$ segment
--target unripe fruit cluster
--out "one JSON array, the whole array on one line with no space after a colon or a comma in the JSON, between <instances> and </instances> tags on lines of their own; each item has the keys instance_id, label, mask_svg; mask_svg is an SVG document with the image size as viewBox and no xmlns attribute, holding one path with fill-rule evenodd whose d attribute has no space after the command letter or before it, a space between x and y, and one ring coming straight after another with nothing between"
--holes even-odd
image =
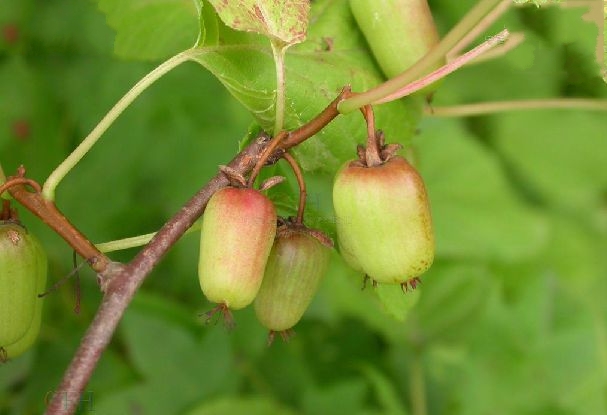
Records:
<instances>
[{"instance_id":1,"label":"unripe fruit cluster","mask_svg":"<svg viewBox=\"0 0 607 415\"><path fill-rule=\"evenodd\" d=\"M37 240L21 225L12 221L1 221L0 226L0 360L4 361L20 355L33 345L38 335L41 321L42 300L36 295L44 290L47 274L47 261L46 256Z\"/></svg>"},{"instance_id":2,"label":"unripe fruit cluster","mask_svg":"<svg viewBox=\"0 0 607 415\"><path fill-rule=\"evenodd\" d=\"M245 179L228 170L222 170L229 177L235 177L234 186L219 190L211 197L203 217L198 271L201 289L208 299L219 305L209 315L221 310L228 325L232 323L230 310L242 309L255 301L255 311L259 321L272 332L285 333L299 321L309 304L328 266L332 241L321 232L306 228L301 222L303 215L302 200L297 219L279 219L271 201L259 191L245 185ZM372 132L367 149L359 147L359 160L347 162L337 174L334 181L333 198L340 249L343 257L350 266L372 278L374 283L399 284L405 290L416 287L420 276L432 265L434 254L434 242L428 198L422 179L415 169L402 157L393 155L401 147L394 144L384 145L383 134ZM305 203L305 186L299 173L300 196ZM373 114L368 110L368 122Z\"/></svg>"},{"instance_id":3,"label":"unripe fruit cluster","mask_svg":"<svg viewBox=\"0 0 607 415\"><path fill-rule=\"evenodd\" d=\"M203 215L198 274L201 288L208 300L219 304L218 309L223 313L227 323L231 324L229 311L243 308L256 301L255 310L260 322L272 332L283 332L294 326L300 319L317 289L319 281L326 271L330 250L314 237L316 232L302 226L282 219L277 233L277 214L271 201L258 190L247 188L227 187L216 192L211 198Z\"/></svg>"}]
</instances>

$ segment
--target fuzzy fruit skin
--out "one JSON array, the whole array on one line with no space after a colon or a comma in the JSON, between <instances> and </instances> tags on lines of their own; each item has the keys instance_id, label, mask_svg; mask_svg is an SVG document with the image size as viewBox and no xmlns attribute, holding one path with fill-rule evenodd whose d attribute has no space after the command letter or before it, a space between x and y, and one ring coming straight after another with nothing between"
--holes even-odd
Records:
<instances>
[{"instance_id":1,"label":"fuzzy fruit skin","mask_svg":"<svg viewBox=\"0 0 607 415\"><path fill-rule=\"evenodd\" d=\"M16 342L24 337L33 324L36 313L38 280L43 276L46 280L46 255L37 241L25 228L18 224L10 222L0 223L0 346L5 347Z\"/></svg>"},{"instance_id":2,"label":"fuzzy fruit skin","mask_svg":"<svg viewBox=\"0 0 607 415\"><path fill-rule=\"evenodd\" d=\"M7 359L12 359L20 355L29 349L35 342L38 336L40 329L42 317L43 298L36 298L36 301L33 320L25 335L15 342L9 345L4 346ZM41 247L40 248L43 254L43 260L39 261L39 267L36 293L40 293L45 292L47 276L47 260Z\"/></svg>"},{"instance_id":3,"label":"fuzzy fruit skin","mask_svg":"<svg viewBox=\"0 0 607 415\"><path fill-rule=\"evenodd\" d=\"M310 303L322 278L326 273L329 262L331 249L322 244L318 240L302 231L291 229L286 232L277 236L268 261L263 282L254 304L256 315L261 324L270 330L278 332L290 329L299 321Z\"/></svg>"},{"instance_id":4,"label":"fuzzy fruit skin","mask_svg":"<svg viewBox=\"0 0 607 415\"><path fill-rule=\"evenodd\" d=\"M346 163L336 175L333 190L333 200L336 217L337 232L340 246L345 246L351 255L344 257L347 262L352 255L356 260L352 267L359 267L374 280L381 283L398 284L419 276L429 268L433 262L435 245L428 199L423 181L417 172L404 158L397 156L377 167L360 167L351 162Z\"/></svg>"},{"instance_id":5,"label":"fuzzy fruit skin","mask_svg":"<svg viewBox=\"0 0 607 415\"><path fill-rule=\"evenodd\" d=\"M350 0L350 7L355 18L384 74L389 78L393 78L411 66L428 52L433 46L439 42L439 38L427 0Z\"/></svg>"},{"instance_id":6,"label":"fuzzy fruit skin","mask_svg":"<svg viewBox=\"0 0 607 415\"><path fill-rule=\"evenodd\" d=\"M203 217L198 271L201 288L206 297L212 302L223 304L234 310L244 308L254 300L262 281L267 260L275 237L277 216L274 206L270 200L258 191L253 189L228 187L217 191L211 198L207 206Z\"/></svg>"}]
</instances>

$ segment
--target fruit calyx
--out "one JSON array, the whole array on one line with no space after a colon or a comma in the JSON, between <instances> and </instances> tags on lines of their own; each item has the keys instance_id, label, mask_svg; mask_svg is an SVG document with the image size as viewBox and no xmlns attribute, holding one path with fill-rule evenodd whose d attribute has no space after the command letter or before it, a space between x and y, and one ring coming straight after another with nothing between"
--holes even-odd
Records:
<instances>
[{"instance_id":1,"label":"fruit calyx","mask_svg":"<svg viewBox=\"0 0 607 415\"><path fill-rule=\"evenodd\" d=\"M350 165L354 167L367 167L369 168L378 166L385 163L393 158L399 150L400 150L404 147L398 143L385 143L385 136L382 130L377 130L374 134L374 141L371 146L367 145L366 147L362 145L357 145L357 152L358 160L352 161ZM378 162L372 161L376 158L369 154L376 151Z\"/></svg>"},{"instance_id":2,"label":"fruit calyx","mask_svg":"<svg viewBox=\"0 0 607 415\"><path fill-rule=\"evenodd\" d=\"M314 238L323 245L329 248L334 248L334 242L330 237L320 230L309 228L302 223L297 222L297 218L291 217L285 218L279 217L277 221L277 225L276 238L287 238L295 234L300 234L302 233Z\"/></svg>"},{"instance_id":3,"label":"fruit calyx","mask_svg":"<svg viewBox=\"0 0 607 415\"><path fill-rule=\"evenodd\" d=\"M268 347L272 345L275 339L277 333L280 336L284 343L288 343L291 339L291 338L295 336L295 331L292 329L285 329L287 330L278 331L270 330L268 334L267 343Z\"/></svg>"},{"instance_id":4,"label":"fruit calyx","mask_svg":"<svg viewBox=\"0 0 607 415\"><path fill-rule=\"evenodd\" d=\"M218 320L222 320L227 330L232 330L235 326L235 322L232 314L228 306L224 303L221 303L212 309L206 312L198 315L204 317L204 323L209 324L212 322L214 317L218 316L218 319L214 321L216 324Z\"/></svg>"}]
</instances>

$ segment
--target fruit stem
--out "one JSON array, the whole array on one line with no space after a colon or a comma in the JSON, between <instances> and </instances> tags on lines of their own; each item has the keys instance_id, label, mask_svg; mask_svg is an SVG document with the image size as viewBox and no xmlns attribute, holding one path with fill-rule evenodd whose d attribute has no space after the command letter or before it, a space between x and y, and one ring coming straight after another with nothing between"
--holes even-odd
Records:
<instances>
[{"instance_id":1,"label":"fruit stem","mask_svg":"<svg viewBox=\"0 0 607 415\"><path fill-rule=\"evenodd\" d=\"M296 146L320 131L334 119L341 114L338 109L340 103L350 97L354 96L349 85L346 85L340 92L338 96L320 113L314 118L307 123L295 130L291 131L282 143L282 148L288 148Z\"/></svg>"},{"instance_id":2,"label":"fruit stem","mask_svg":"<svg viewBox=\"0 0 607 415\"><path fill-rule=\"evenodd\" d=\"M7 180L7 178L2 167L1 162L0 165L0 185L3 185ZM6 201L10 200L10 193L0 192L0 201Z\"/></svg>"},{"instance_id":3,"label":"fruit stem","mask_svg":"<svg viewBox=\"0 0 607 415\"><path fill-rule=\"evenodd\" d=\"M399 75L374 88L359 94L355 94L350 98L345 99L338 104L338 111L343 114L348 113L367 104L375 103L388 95L404 87L423 76L432 67L439 61L445 57L453 48L459 44L461 39L465 37L468 32L474 30L475 26L482 22L485 16L503 2L508 2L511 0L482 0L473 7L446 36L425 55L412 66Z\"/></svg>"},{"instance_id":4,"label":"fruit stem","mask_svg":"<svg viewBox=\"0 0 607 415\"><path fill-rule=\"evenodd\" d=\"M488 10L480 20L460 38L446 55L447 59L449 60L456 56L469 45L486 30L503 14L509 9L512 4L512 0L503 0L499 3ZM450 34L460 27L465 23L465 19L469 17L476 8L466 16L458 24L450 33ZM473 15L475 19L477 15Z\"/></svg>"},{"instance_id":5,"label":"fruit stem","mask_svg":"<svg viewBox=\"0 0 607 415\"><path fill-rule=\"evenodd\" d=\"M129 90L112 108L89 134L78 146L49 176L43 186L42 195L45 200L55 200L55 192L56 188L61 181L75 166L95 144L103 134L113 123L124 110L145 90L164 75L182 63L194 58L196 54L200 52L193 49L189 49L170 58L161 64L146 75Z\"/></svg>"},{"instance_id":6,"label":"fruit stem","mask_svg":"<svg viewBox=\"0 0 607 415\"><path fill-rule=\"evenodd\" d=\"M548 99L524 100L500 101L439 107L426 107L425 114L430 116L445 117L454 117L471 116L512 111L532 109L579 109L586 110L607 111L607 100L585 99Z\"/></svg>"},{"instance_id":7,"label":"fruit stem","mask_svg":"<svg viewBox=\"0 0 607 415\"><path fill-rule=\"evenodd\" d=\"M299 203L296 220L296 224L303 224L304 212L307 194L306 187L304 179L303 174L300 167L295 159L292 155L285 151L283 157L289 164L293 170L297 180L300 191L299 198Z\"/></svg>"},{"instance_id":8,"label":"fruit stem","mask_svg":"<svg viewBox=\"0 0 607 415\"><path fill-rule=\"evenodd\" d=\"M36 193L40 193L41 189L40 185L35 181L31 179L23 177L13 177L4 183L5 184L0 185L0 194L1 194L9 189L14 186L26 184L33 188Z\"/></svg>"},{"instance_id":9,"label":"fruit stem","mask_svg":"<svg viewBox=\"0 0 607 415\"><path fill-rule=\"evenodd\" d=\"M30 179L25 178L25 169L21 167L17 171L17 176L12 178L4 186L8 185L11 196L17 201L41 219L46 224L58 234L84 258L88 261L92 269L99 272L106 268L110 260L95 247L83 234L79 232L57 208L54 202L43 198L38 184ZM31 192L25 189L24 183L31 185L35 183L34 188L35 192ZM24 179L24 182L14 183L18 179Z\"/></svg>"},{"instance_id":10,"label":"fruit stem","mask_svg":"<svg viewBox=\"0 0 607 415\"><path fill-rule=\"evenodd\" d=\"M466 53L454 59L447 64L441 67L427 75L399 89L392 91L387 90L384 96L371 103L378 104L385 103L399 99L411 94L431 84L455 71L471 61L485 54L499 44L505 42L511 32L505 29Z\"/></svg>"},{"instance_id":11,"label":"fruit stem","mask_svg":"<svg viewBox=\"0 0 607 415\"><path fill-rule=\"evenodd\" d=\"M367 145L365 151L365 159L367 167L373 167L382 164L382 160L380 154L380 147L378 141L378 136L375 129L375 122L373 109L371 105L366 105L360 109L367 124Z\"/></svg>"},{"instance_id":12,"label":"fruit stem","mask_svg":"<svg viewBox=\"0 0 607 415\"><path fill-rule=\"evenodd\" d=\"M95 245L100 252L106 253L123 250L136 247L143 246L150 242L157 232L149 233L121 239L95 244ZM184 235L198 231L199 232L201 228L200 221L198 221L185 231Z\"/></svg>"},{"instance_id":13,"label":"fruit stem","mask_svg":"<svg viewBox=\"0 0 607 415\"><path fill-rule=\"evenodd\" d=\"M288 132L283 130L275 136L269 144L261 155L249 177L247 185L251 189L259 173L274 151L285 137L288 135Z\"/></svg>"}]
</instances>

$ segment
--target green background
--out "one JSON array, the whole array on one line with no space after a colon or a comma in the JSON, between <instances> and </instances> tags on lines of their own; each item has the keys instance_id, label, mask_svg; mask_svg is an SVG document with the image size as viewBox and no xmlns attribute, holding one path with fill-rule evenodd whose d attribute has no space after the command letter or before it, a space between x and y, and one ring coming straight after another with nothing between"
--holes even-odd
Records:
<instances>
[{"instance_id":1,"label":"green background","mask_svg":"<svg viewBox=\"0 0 607 415\"><path fill-rule=\"evenodd\" d=\"M197 315L212 308L200 291L197 276L198 234L185 235L146 281L128 310L82 397L80 413L113 414L454 414L595 415L607 413L607 118L604 113L568 110L535 110L456 119L425 117L417 126L413 103L388 105L378 110L379 126L388 130L388 141L403 141L427 183L437 235L437 257L434 267L424 276L417 303L402 322L385 312L371 288L360 291L362 279L335 255L322 287L289 343L266 346L266 334L250 308L235 313L237 328L229 333L220 324L205 326ZM29 176L42 182L129 88L165 58L194 44L199 26L190 1L145 1L7 0L0 6L0 160L8 175L24 163ZM224 67L211 58L200 62L216 74L228 71L243 85L226 84L237 100L215 76L196 63L183 64L152 86L127 110L57 189L57 204L94 243L155 231L235 153L255 118L247 111L265 107L274 74L239 45L267 44L249 35L228 40L237 46L233 54L218 53L231 64ZM444 81L432 104L436 106L510 99L565 97L607 98L607 91L594 56L597 28L582 19L582 9L530 8L512 10L487 33L506 28L526 32L527 42L501 59L464 68ZM288 95L301 119L288 114L289 126L305 121L331 100L338 86L353 81L360 89L377 83L380 75L344 1L314 1L309 40L287 56ZM0 367L0 415L41 413L46 399L57 385L101 299L93 272L82 271L82 310L76 315L73 281L47 296L39 342L33 350ZM340 162L354 155L354 143L363 141L364 129L358 114L352 114L295 153L309 170L309 221L331 233L331 175ZM53 283L71 270L71 249L22 208L20 216L50 254L49 282ZM474 2L430 1L441 35L454 25ZM296 187L286 168L278 167L291 181L270 193L283 212L291 213ZM322 34L330 33L336 47L331 54L320 54ZM113 259L128 262L136 250L110 254ZM243 100L244 91L252 85L254 94ZM18 30L17 40L9 43L13 28Z\"/></svg>"}]
</instances>

